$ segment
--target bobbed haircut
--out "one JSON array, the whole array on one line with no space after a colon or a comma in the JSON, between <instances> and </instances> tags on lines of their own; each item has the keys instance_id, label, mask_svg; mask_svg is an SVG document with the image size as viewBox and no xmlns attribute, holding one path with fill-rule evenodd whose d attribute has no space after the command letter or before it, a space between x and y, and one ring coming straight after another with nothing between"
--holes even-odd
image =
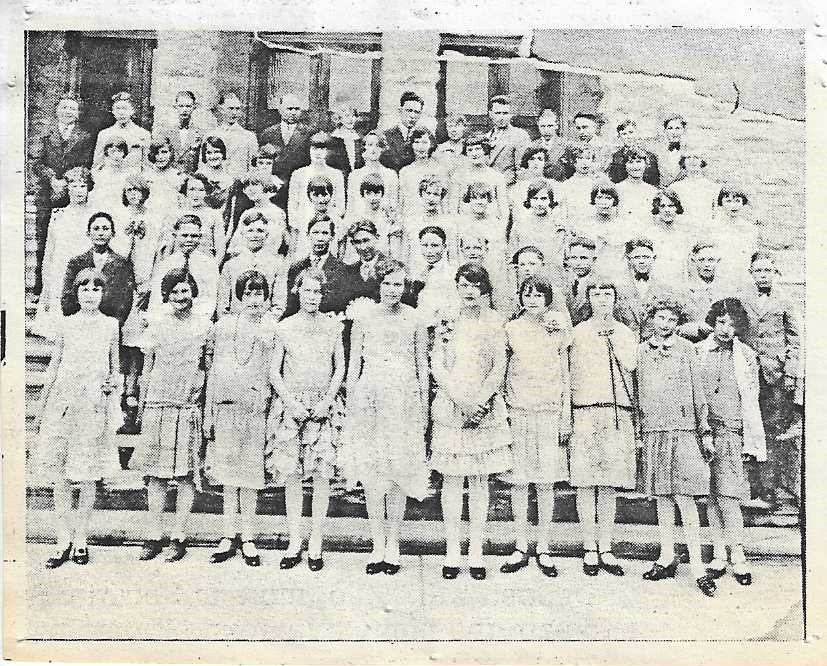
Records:
<instances>
[{"instance_id":1,"label":"bobbed haircut","mask_svg":"<svg viewBox=\"0 0 827 666\"><path fill-rule=\"evenodd\" d=\"M128 206L127 191L134 189L139 191L142 197L141 204L146 202L150 195L150 187L148 181L142 176L138 174L131 174L125 179L122 194L122 202L124 206Z\"/></svg>"},{"instance_id":2,"label":"bobbed haircut","mask_svg":"<svg viewBox=\"0 0 827 666\"><path fill-rule=\"evenodd\" d=\"M359 188L360 196L364 196L366 193L385 194L386 188L381 174L375 173L369 173L362 181Z\"/></svg>"},{"instance_id":3,"label":"bobbed haircut","mask_svg":"<svg viewBox=\"0 0 827 666\"><path fill-rule=\"evenodd\" d=\"M488 271L484 268L475 264L467 263L459 267L455 275L455 282L458 283L460 278L463 278L470 283L475 285L479 289L482 296L492 293L492 286L490 277Z\"/></svg>"},{"instance_id":4,"label":"bobbed haircut","mask_svg":"<svg viewBox=\"0 0 827 666\"><path fill-rule=\"evenodd\" d=\"M523 153L520 164L521 164L522 168L527 169L530 160L535 156L539 154L543 155L547 164L549 160L549 156L547 151L544 147L534 146L526 149Z\"/></svg>"},{"instance_id":5,"label":"bobbed haircut","mask_svg":"<svg viewBox=\"0 0 827 666\"><path fill-rule=\"evenodd\" d=\"M594 314L591 305L590 296L592 291L597 290L612 290L614 294L614 298L615 308L617 305L618 291L615 282L611 277L605 276L597 276L590 281L586 287L586 304L584 314L587 314L587 318L591 318Z\"/></svg>"},{"instance_id":6,"label":"bobbed haircut","mask_svg":"<svg viewBox=\"0 0 827 666\"><path fill-rule=\"evenodd\" d=\"M183 196L187 196L188 190L188 185L191 180L197 180L204 186L205 195L209 195L213 188L208 178L204 174L196 172L197 173L188 174L184 179L179 191Z\"/></svg>"},{"instance_id":7,"label":"bobbed haircut","mask_svg":"<svg viewBox=\"0 0 827 666\"><path fill-rule=\"evenodd\" d=\"M198 287L196 282L192 275L189 271L182 268L174 268L167 272L163 277L161 283L161 290L162 300L164 303L168 302L170 294L174 287L181 283L189 284L193 298L198 297Z\"/></svg>"},{"instance_id":8,"label":"bobbed haircut","mask_svg":"<svg viewBox=\"0 0 827 666\"><path fill-rule=\"evenodd\" d=\"M387 257L383 257L378 260L375 267L375 274L378 281L381 284L387 276L397 272L407 273L405 265L398 260Z\"/></svg>"},{"instance_id":9,"label":"bobbed haircut","mask_svg":"<svg viewBox=\"0 0 827 666\"><path fill-rule=\"evenodd\" d=\"M489 202L493 201L493 193L491 188L488 184L478 181L469 184L462 198L463 202L467 204L473 199L485 199Z\"/></svg>"},{"instance_id":10,"label":"bobbed haircut","mask_svg":"<svg viewBox=\"0 0 827 666\"><path fill-rule=\"evenodd\" d=\"M465 138L464 143L463 153L467 153L468 149L473 146L481 146L486 156L490 154L492 147L487 135L479 132L476 132Z\"/></svg>"},{"instance_id":11,"label":"bobbed haircut","mask_svg":"<svg viewBox=\"0 0 827 666\"><path fill-rule=\"evenodd\" d=\"M689 320L689 316L685 308L684 304L673 295L662 295L651 300L647 307L647 319L653 318L656 313L662 311L668 311L675 315L678 325L685 323Z\"/></svg>"},{"instance_id":12,"label":"bobbed haircut","mask_svg":"<svg viewBox=\"0 0 827 666\"><path fill-rule=\"evenodd\" d=\"M309 198L311 194L327 194L331 196L333 195L334 188L332 182L327 176L317 175L310 178L307 185L307 195Z\"/></svg>"},{"instance_id":13,"label":"bobbed haircut","mask_svg":"<svg viewBox=\"0 0 827 666\"><path fill-rule=\"evenodd\" d=\"M371 130L364 135L363 140L363 145L366 144L369 137L375 139L377 143L377 147L384 150L387 146L386 139L385 141L384 135L376 130Z\"/></svg>"},{"instance_id":14,"label":"bobbed haircut","mask_svg":"<svg viewBox=\"0 0 827 666\"><path fill-rule=\"evenodd\" d=\"M248 291L262 291L266 302L270 297L270 288L266 276L255 270L249 270L242 273L236 280L234 289L236 297L240 302L243 298L244 294Z\"/></svg>"},{"instance_id":15,"label":"bobbed haircut","mask_svg":"<svg viewBox=\"0 0 827 666\"><path fill-rule=\"evenodd\" d=\"M655 215L659 214L661 207L668 203L674 204L676 210L676 214L683 214L684 210L679 195L674 190L666 189L658 192L653 199L652 206L652 214Z\"/></svg>"},{"instance_id":16,"label":"bobbed haircut","mask_svg":"<svg viewBox=\"0 0 827 666\"><path fill-rule=\"evenodd\" d=\"M128 145L125 139L119 136L114 136L104 144L103 154L107 156L112 148L116 149L122 152L124 157L128 156L129 149Z\"/></svg>"},{"instance_id":17,"label":"bobbed haircut","mask_svg":"<svg viewBox=\"0 0 827 666\"><path fill-rule=\"evenodd\" d=\"M102 274L95 268L83 268L75 277L72 284L72 290L76 299L80 287L91 283L95 286L105 288L105 280Z\"/></svg>"},{"instance_id":18,"label":"bobbed haircut","mask_svg":"<svg viewBox=\"0 0 827 666\"><path fill-rule=\"evenodd\" d=\"M298 294L301 287L306 280L314 280L320 283L323 296L328 291L328 278L320 266L311 266L301 271L296 278L291 293Z\"/></svg>"},{"instance_id":19,"label":"bobbed haircut","mask_svg":"<svg viewBox=\"0 0 827 666\"><path fill-rule=\"evenodd\" d=\"M624 156L624 161L627 165L631 161L643 161L648 164L650 159L646 149L636 146L625 151Z\"/></svg>"},{"instance_id":20,"label":"bobbed haircut","mask_svg":"<svg viewBox=\"0 0 827 666\"><path fill-rule=\"evenodd\" d=\"M717 301L712 304L709 311L706 316L705 321L710 327L714 328L717 320L727 314L732 320L736 335L741 339L745 337L749 329L749 317L740 299L729 297Z\"/></svg>"},{"instance_id":21,"label":"bobbed haircut","mask_svg":"<svg viewBox=\"0 0 827 666\"><path fill-rule=\"evenodd\" d=\"M519 288L518 295L518 300L521 307L524 305L523 301L524 295L533 292L543 293L546 306L552 305L554 294L553 287L551 281L544 276L540 275L531 276L523 280Z\"/></svg>"},{"instance_id":22,"label":"bobbed haircut","mask_svg":"<svg viewBox=\"0 0 827 666\"><path fill-rule=\"evenodd\" d=\"M156 164L157 156L159 151L165 147L170 153L170 159L167 168L168 168L174 163L175 157L175 151L168 136L163 138L154 140L150 143L147 154L147 158L150 163Z\"/></svg>"},{"instance_id":23,"label":"bobbed haircut","mask_svg":"<svg viewBox=\"0 0 827 666\"><path fill-rule=\"evenodd\" d=\"M207 149L211 147L217 149L222 154L222 159L226 160L227 154L227 150L225 142L220 137L214 136L208 136L204 141L201 147L201 161L206 163L206 157Z\"/></svg>"},{"instance_id":24,"label":"bobbed haircut","mask_svg":"<svg viewBox=\"0 0 827 666\"><path fill-rule=\"evenodd\" d=\"M744 188L729 184L723 186L720 190L717 199L717 204L719 207L723 205L723 199L728 196L735 197L740 197L745 205L749 204L749 198Z\"/></svg>"},{"instance_id":25,"label":"bobbed haircut","mask_svg":"<svg viewBox=\"0 0 827 666\"><path fill-rule=\"evenodd\" d=\"M525 208L530 209L531 205L531 199L535 197L541 190L547 190L549 197L549 208L552 209L558 205L551 185L547 182L540 180L531 182L527 189L526 198L523 204Z\"/></svg>"},{"instance_id":26,"label":"bobbed haircut","mask_svg":"<svg viewBox=\"0 0 827 666\"><path fill-rule=\"evenodd\" d=\"M444 199L448 192L448 188L444 179L434 173L422 178L419 184L419 193L421 197L430 187L435 186L440 187L440 197Z\"/></svg>"},{"instance_id":27,"label":"bobbed haircut","mask_svg":"<svg viewBox=\"0 0 827 666\"><path fill-rule=\"evenodd\" d=\"M614 184L607 182L599 182L594 185L591 191L590 201L593 206L598 195L606 195L612 197L614 201L614 206L617 207L620 201L620 196Z\"/></svg>"},{"instance_id":28,"label":"bobbed haircut","mask_svg":"<svg viewBox=\"0 0 827 666\"><path fill-rule=\"evenodd\" d=\"M67 182L74 183L83 182L89 191L93 190L94 182L89 168L85 166L77 166L65 172L64 178Z\"/></svg>"},{"instance_id":29,"label":"bobbed haircut","mask_svg":"<svg viewBox=\"0 0 827 666\"><path fill-rule=\"evenodd\" d=\"M436 139L433 133L428 128L416 126L412 129L408 138L408 144L412 146L414 141L422 137L427 137L430 143L430 147L428 151L429 158L433 153L436 147Z\"/></svg>"}]
</instances>

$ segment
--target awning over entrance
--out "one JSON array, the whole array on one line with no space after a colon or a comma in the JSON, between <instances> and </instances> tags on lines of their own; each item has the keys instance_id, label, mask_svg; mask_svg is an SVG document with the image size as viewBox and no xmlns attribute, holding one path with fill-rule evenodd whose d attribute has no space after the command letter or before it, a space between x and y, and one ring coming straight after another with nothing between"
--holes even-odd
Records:
<instances>
[{"instance_id":1,"label":"awning over entrance","mask_svg":"<svg viewBox=\"0 0 827 666\"><path fill-rule=\"evenodd\" d=\"M767 30L691 29L679 28L674 29L584 30L538 30L534 32L532 55L547 61L610 72L623 72L673 76L696 80L696 91L723 101L734 102L739 94L739 107L796 119L805 119L805 87L804 30Z\"/></svg>"}]
</instances>

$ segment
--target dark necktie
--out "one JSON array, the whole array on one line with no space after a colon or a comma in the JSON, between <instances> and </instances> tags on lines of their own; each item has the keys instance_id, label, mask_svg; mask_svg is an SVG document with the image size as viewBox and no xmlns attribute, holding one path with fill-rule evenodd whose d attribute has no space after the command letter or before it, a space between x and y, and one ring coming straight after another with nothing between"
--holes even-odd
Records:
<instances>
[{"instance_id":1,"label":"dark necktie","mask_svg":"<svg viewBox=\"0 0 827 666\"><path fill-rule=\"evenodd\" d=\"M572 283L572 295L576 297L577 296L579 279L575 279Z\"/></svg>"},{"instance_id":2,"label":"dark necktie","mask_svg":"<svg viewBox=\"0 0 827 666\"><path fill-rule=\"evenodd\" d=\"M678 141L674 141L669 143L668 150L671 151L675 151L680 150L682 144Z\"/></svg>"},{"instance_id":3,"label":"dark necktie","mask_svg":"<svg viewBox=\"0 0 827 666\"><path fill-rule=\"evenodd\" d=\"M758 287L758 291L759 295L770 295L771 289L771 287Z\"/></svg>"},{"instance_id":4,"label":"dark necktie","mask_svg":"<svg viewBox=\"0 0 827 666\"><path fill-rule=\"evenodd\" d=\"M180 119L179 124L179 128L182 129L188 129L190 125L190 120L189 118L187 119Z\"/></svg>"}]
</instances>

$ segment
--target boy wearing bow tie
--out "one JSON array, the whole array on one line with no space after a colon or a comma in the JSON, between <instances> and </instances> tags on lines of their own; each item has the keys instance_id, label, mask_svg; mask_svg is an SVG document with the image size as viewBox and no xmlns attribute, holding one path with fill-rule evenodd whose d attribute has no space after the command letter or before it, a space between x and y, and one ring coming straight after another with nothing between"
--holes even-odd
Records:
<instances>
[{"instance_id":1,"label":"boy wearing bow tie","mask_svg":"<svg viewBox=\"0 0 827 666\"><path fill-rule=\"evenodd\" d=\"M680 160L683 152L687 123L684 117L679 114L672 114L663 121L663 132L665 141L657 148L656 153L660 177L660 187L667 187L684 176L684 172L680 164Z\"/></svg>"},{"instance_id":2,"label":"boy wearing bow tie","mask_svg":"<svg viewBox=\"0 0 827 666\"><path fill-rule=\"evenodd\" d=\"M174 103L175 115L175 122L168 125L159 127L153 131L153 135L156 140L168 139L175 155L178 167L183 173L193 173L198 167L198 160L201 144L206 134L205 129L200 126L193 117L193 113L197 105L194 93L187 90L177 92Z\"/></svg>"},{"instance_id":3,"label":"boy wearing bow tie","mask_svg":"<svg viewBox=\"0 0 827 666\"><path fill-rule=\"evenodd\" d=\"M799 317L791 298L777 284L778 271L774 255L759 250L751 255L750 274L754 284L741 298L748 316L749 325L743 341L756 351L759 365L759 405L766 435L767 462L758 465L758 474L752 478L754 494L766 501L775 509L780 508L778 490L786 490L794 503L798 502L800 491L799 469L800 455L795 441L778 441L778 437L787 431L795 418L793 399L799 376L799 352L800 348Z\"/></svg>"},{"instance_id":4,"label":"boy wearing bow tie","mask_svg":"<svg viewBox=\"0 0 827 666\"><path fill-rule=\"evenodd\" d=\"M646 340L652 335L652 323L647 314L649 304L657 297L670 291L669 286L661 282L650 273L656 257L653 242L647 238L641 237L628 240L625 245L625 254L628 270L617 283L617 305L616 315L619 320L638 334L640 342Z\"/></svg>"}]
</instances>

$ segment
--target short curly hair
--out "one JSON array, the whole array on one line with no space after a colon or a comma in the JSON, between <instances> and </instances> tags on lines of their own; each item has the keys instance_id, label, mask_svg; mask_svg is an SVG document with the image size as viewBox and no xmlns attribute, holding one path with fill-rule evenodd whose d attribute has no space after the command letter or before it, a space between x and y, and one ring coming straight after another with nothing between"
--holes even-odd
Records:
<instances>
[{"instance_id":1,"label":"short curly hair","mask_svg":"<svg viewBox=\"0 0 827 666\"><path fill-rule=\"evenodd\" d=\"M735 333L740 339L744 339L749 329L749 317L740 299L729 297L717 301L713 303L705 319L706 323L714 329L717 319L726 315L732 319Z\"/></svg>"}]
</instances>

